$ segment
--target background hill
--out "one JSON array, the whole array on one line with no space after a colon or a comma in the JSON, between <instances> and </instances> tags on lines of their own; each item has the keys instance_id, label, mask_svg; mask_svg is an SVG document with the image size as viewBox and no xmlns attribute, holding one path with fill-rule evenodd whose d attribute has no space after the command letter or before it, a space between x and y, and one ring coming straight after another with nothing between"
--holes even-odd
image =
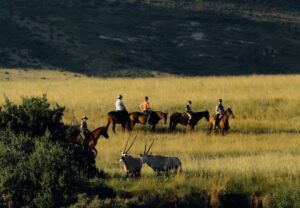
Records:
<instances>
[{"instance_id":1,"label":"background hill","mask_svg":"<svg viewBox=\"0 0 300 208\"><path fill-rule=\"evenodd\" d=\"M112 1L90 0L14 0L1 0L0 15L0 67L9 68L50 68L74 71L91 75L114 76L150 76L159 73L186 75L217 75L265 73L300 73L300 4L295 0L207 0L200 1L194 0L132 0Z\"/></svg>"}]
</instances>

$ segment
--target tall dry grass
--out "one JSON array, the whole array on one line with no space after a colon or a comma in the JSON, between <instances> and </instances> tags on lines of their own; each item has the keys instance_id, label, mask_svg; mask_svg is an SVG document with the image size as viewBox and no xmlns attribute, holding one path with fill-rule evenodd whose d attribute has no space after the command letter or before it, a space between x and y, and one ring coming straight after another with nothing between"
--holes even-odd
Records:
<instances>
[{"instance_id":1,"label":"tall dry grass","mask_svg":"<svg viewBox=\"0 0 300 208\"><path fill-rule=\"evenodd\" d=\"M212 113L219 97L223 98L225 107L231 106L236 116L235 120L231 120L231 133L225 136L213 135L207 135L207 121L201 120L195 132L191 132L184 127L179 127L175 133L167 133L167 126L160 124L158 128L158 133L153 134L148 127L138 126L133 132L138 138L130 153L136 156L143 151L145 140L156 139L152 150L153 154L176 155L182 160L184 172L182 177L177 176L170 182L156 180L153 171L145 165L142 171L143 177L139 182L133 184L125 180L122 168L118 161L124 142L128 135L120 132L116 135L111 134L110 140L99 140L98 149L97 164L115 178L110 181L111 185L121 188L129 187L133 190L145 188L150 189L161 186L165 187L186 186L190 186L207 187L212 186L218 189L228 186L229 181L242 179L248 184L260 183L270 188L272 185L290 183L299 185L300 175L300 107L300 98L299 94L300 86L300 75L248 76L224 77L176 77L127 79L123 78L106 79L92 78L67 72L7 70L3 69L0 73L0 94L4 94L14 101L19 102L21 96L39 96L45 92L51 102L68 106L64 118L65 122L70 122L74 114L78 121L84 113L89 117L89 124L91 129L106 124L106 113L114 109L115 98L119 94L123 95L125 104L129 111L138 111L144 96L147 95L154 110L161 110L170 113L183 110L186 101L190 99L193 101L193 111L208 110ZM5 97L0 97L2 103Z\"/></svg>"}]
</instances>

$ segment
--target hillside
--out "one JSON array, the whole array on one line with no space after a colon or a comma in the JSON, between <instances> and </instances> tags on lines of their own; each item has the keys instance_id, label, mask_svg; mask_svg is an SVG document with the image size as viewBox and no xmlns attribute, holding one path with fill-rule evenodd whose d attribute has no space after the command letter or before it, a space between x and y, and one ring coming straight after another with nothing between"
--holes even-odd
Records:
<instances>
[{"instance_id":1,"label":"hillside","mask_svg":"<svg viewBox=\"0 0 300 208\"><path fill-rule=\"evenodd\" d=\"M241 0L207 0L199 1L175 0L137 1L65 0L32 0L28 1L20 0L13 1L7 0L2 0L0 10L0 67L9 68L44 68L68 70L92 75L111 76L147 76L159 73L186 75L228 75L251 74L300 73L300 4L295 0Z\"/></svg>"}]
</instances>

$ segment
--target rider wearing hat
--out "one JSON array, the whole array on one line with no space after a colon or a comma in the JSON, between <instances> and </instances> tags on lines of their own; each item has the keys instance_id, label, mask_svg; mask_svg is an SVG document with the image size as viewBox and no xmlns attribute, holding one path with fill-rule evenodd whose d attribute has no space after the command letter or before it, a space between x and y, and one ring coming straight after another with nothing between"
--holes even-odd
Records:
<instances>
[{"instance_id":1,"label":"rider wearing hat","mask_svg":"<svg viewBox=\"0 0 300 208\"><path fill-rule=\"evenodd\" d=\"M151 110L150 105L148 99L150 99L146 96L145 95L143 103L140 104L140 108L143 113L148 116L147 120L147 124L149 124L149 122L151 115Z\"/></svg>"},{"instance_id":2,"label":"rider wearing hat","mask_svg":"<svg viewBox=\"0 0 300 208\"><path fill-rule=\"evenodd\" d=\"M190 124L192 117L192 113L191 104L192 104L191 100L189 100L185 108L185 113L188 117L188 124Z\"/></svg>"},{"instance_id":3,"label":"rider wearing hat","mask_svg":"<svg viewBox=\"0 0 300 208\"><path fill-rule=\"evenodd\" d=\"M117 99L115 103L115 105L116 111L123 112L127 112L127 111L122 99L123 98L122 95L118 95Z\"/></svg>"},{"instance_id":4,"label":"rider wearing hat","mask_svg":"<svg viewBox=\"0 0 300 208\"><path fill-rule=\"evenodd\" d=\"M216 107L215 112L216 110L216 113L214 117L215 121L214 129L216 129L218 125L220 120L224 113L224 107L222 103L222 99L219 99L219 103Z\"/></svg>"},{"instance_id":5,"label":"rider wearing hat","mask_svg":"<svg viewBox=\"0 0 300 208\"><path fill-rule=\"evenodd\" d=\"M88 140L89 134L90 133L87 126L87 121L88 119L85 114L82 118L82 121L80 127L80 134L83 140L83 147L85 147Z\"/></svg>"}]
</instances>

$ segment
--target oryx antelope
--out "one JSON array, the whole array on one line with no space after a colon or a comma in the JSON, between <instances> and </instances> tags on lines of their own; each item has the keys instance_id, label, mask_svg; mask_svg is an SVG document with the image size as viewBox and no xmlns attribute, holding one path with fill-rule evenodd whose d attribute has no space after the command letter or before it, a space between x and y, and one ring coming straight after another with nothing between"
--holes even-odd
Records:
<instances>
[{"instance_id":1,"label":"oryx antelope","mask_svg":"<svg viewBox=\"0 0 300 208\"><path fill-rule=\"evenodd\" d=\"M139 176L141 175L142 161L140 158L136 158L131 156L132 155L128 155L128 153L135 141L136 137L134 139L127 150L126 149L129 141L130 135L128 138L125 146L124 149L121 154L120 162L123 163L124 169L126 173L127 178L129 175L134 176Z\"/></svg>"},{"instance_id":2,"label":"oryx antelope","mask_svg":"<svg viewBox=\"0 0 300 208\"><path fill-rule=\"evenodd\" d=\"M148 154L154 142L154 140L153 140L147 151L147 140L146 142L144 152L143 154L140 154L143 163L145 163L154 170L157 174L158 176L161 171L166 172L167 176L169 173L169 172L173 170L175 172L174 173L180 172L182 172L182 164L180 160L176 157L169 157L158 155L152 155L152 153Z\"/></svg>"}]
</instances>

